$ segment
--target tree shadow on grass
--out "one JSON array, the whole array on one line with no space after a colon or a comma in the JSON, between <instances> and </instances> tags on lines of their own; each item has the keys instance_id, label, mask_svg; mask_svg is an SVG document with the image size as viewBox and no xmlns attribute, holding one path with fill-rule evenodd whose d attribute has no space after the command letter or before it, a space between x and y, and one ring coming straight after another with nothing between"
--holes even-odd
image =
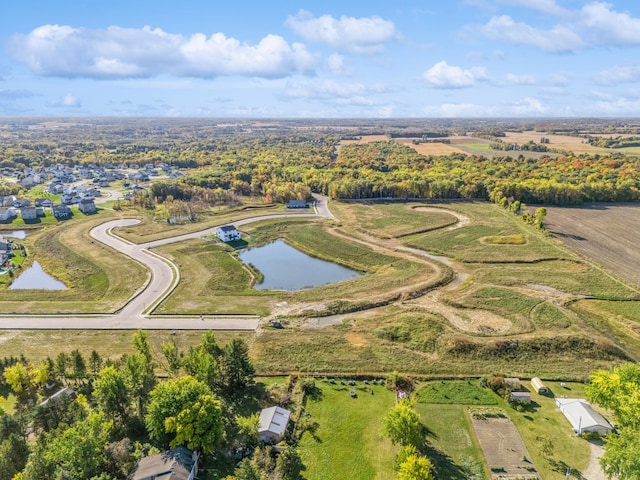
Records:
<instances>
[{"instance_id":1,"label":"tree shadow on grass","mask_svg":"<svg viewBox=\"0 0 640 480\"><path fill-rule=\"evenodd\" d=\"M265 385L261 383L257 383L245 389L239 394L225 397L225 399L233 409L235 414L242 416L249 416L260 412L261 409L259 400L264 397L266 390Z\"/></svg>"},{"instance_id":2,"label":"tree shadow on grass","mask_svg":"<svg viewBox=\"0 0 640 480\"><path fill-rule=\"evenodd\" d=\"M435 473L434 478L441 480L465 480L467 477L463 469L453 461L451 457L436 449L429 445L426 445L424 450L426 455L430 459L434 466Z\"/></svg>"}]
</instances>

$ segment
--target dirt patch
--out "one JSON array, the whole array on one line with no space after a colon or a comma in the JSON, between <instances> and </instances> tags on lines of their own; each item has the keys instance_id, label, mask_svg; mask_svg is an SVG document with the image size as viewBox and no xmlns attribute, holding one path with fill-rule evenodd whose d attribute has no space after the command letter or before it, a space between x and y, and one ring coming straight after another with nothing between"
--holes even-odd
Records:
<instances>
[{"instance_id":1,"label":"dirt patch","mask_svg":"<svg viewBox=\"0 0 640 480\"><path fill-rule=\"evenodd\" d=\"M515 426L509 418L486 418L484 419L472 419L472 423L479 442L490 470L492 479L535 479L539 478L530 456Z\"/></svg>"},{"instance_id":2,"label":"dirt patch","mask_svg":"<svg viewBox=\"0 0 640 480\"><path fill-rule=\"evenodd\" d=\"M361 348L365 347L369 345L369 341L361 335L353 332L349 332L344 335L344 338L348 341L351 346Z\"/></svg>"},{"instance_id":3,"label":"dirt patch","mask_svg":"<svg viewBox=\"0 0 640 480\"><path fill-rule=\"evenodd\" d=\"M594 204L587 207L561 207L547 206L547 215L545 222L546 229L553 234L564 243L582 255L601 265L633 286L640 286L640 276L639 272L640 258L640 249L636 248L640 235L640 204Z\"/></svg>"}]
</instances>

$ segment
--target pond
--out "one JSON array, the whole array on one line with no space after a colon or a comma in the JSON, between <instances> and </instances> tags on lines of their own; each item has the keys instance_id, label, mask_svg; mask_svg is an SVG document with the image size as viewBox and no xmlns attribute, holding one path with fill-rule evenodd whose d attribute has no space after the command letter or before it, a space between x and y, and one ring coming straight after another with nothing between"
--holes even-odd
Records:
<instances>
[{"instance_id":1,"label":"pond","mask_svg":"<svg viewBox=\"0 0 640 480\"><path fill-rule=\"evenodd\" d=\"M264 281L260 284L256 284L254 288L261 290L282 290L293 291L321 286L359 277L360 273L337 264L317 259L309 256L290 246L281 239L272 243L256 248L240 251L239 258L246 264L253 264L264 276Z\"/></svg>"},{"instance_id":2,"label":"pond","mask_svg":"<svg viewBox=\"0 0 640 480\"><path fill-rule=\"evenodd\" d=\"M32 266L23 272L9 287L10 290L25 289L54 290L62 290L66 289L66 285L46 273L38 262L34 262Z\"/></svg>"},{"instance_id":3,"label":"pond","mask_svg":"<svg viewBox=\"0 0 640 480\"><path fill-rule=\"evenodd\" d=\"M12 231L8 232L0 231L0 237L9 237L19 239L25 239L26 237L26 232L23 230L19 230L17 231Z\"/></svg>"}]
</instances>

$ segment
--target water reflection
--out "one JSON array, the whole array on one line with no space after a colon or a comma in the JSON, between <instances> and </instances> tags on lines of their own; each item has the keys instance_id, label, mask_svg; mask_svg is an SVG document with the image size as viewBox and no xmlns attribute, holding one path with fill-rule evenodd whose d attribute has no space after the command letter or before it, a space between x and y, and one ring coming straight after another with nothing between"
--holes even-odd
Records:
<instances>
[{"instance_id":1,"label":"water reflection","mask_svg":"<svg viewBox=\"0 0 640 480\"><path fill-rule=\"evenodd\" d=\"M9 287L10 290L19 289L59 290L63 290L66 289L66 285L46 273L38 262L34 262L32 266L23 272Z\"/></svg>"}]
</instances>

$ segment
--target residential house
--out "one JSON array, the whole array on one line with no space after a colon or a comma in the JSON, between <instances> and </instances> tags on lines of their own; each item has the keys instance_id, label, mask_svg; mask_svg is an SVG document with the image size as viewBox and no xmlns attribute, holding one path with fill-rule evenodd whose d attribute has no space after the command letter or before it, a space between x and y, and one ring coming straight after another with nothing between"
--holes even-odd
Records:
<instances>
[{"instance_id":1,"label":"residential house","mask_svg":"<svg viewBox=\"0 0 640 480\"><path fill-rule=\"evenodd\" d=\"M240 240L241 236L240 232L236 228L235 226L231 225L220 226L216 231L216 235L220 240L224 242L228 242L238 240Z\"/></svg>"},{"instance_id":2,"label":"residential house","mask_svg":"<svg viewBox=\"0 0 640 480\"><path fill-rule=\"evenodd\" d=\"M52 208L52 212L55 218L59 219L61 218L65 219L71 216L71 209L66 205L53 205Z\"/></svg>"},{"instance_id":3,"label":"residential house","mask_svg":"<svg viewBox=\"0 0 640 480\"><path fill-rule=\"evenodd\" d=\"M77 396L76 392L72 389L68 387L64 387L39 404L39 406L45 406L50 400L63 397L68 397L74 400Z\"/></svg>"},{"instance_id":4,"label":"residential house","mask_svg":"<svg viewBox=\"0 0 640 480\"><path fill-rule=\"evenodd\" d=\"M36 207L30 206L25 206L20 209L20 213L23 220L32 220L37 219L38 215L38 210Z\"/></svg>"},{"instance_id":5,"label":"residential house","mask_svg":"<svg viewBox=\"0 0 640 480\"><path fill-rule=\"evenodd\" d=\"M85 198L80 200L78 207L81 212L85 214L92 214L97 212L97 209L95 203L93 199Z\"/></svg>"},{"instance_id":6,"label":"residential house","mask_svg":"<svg viewBox=\"0 0 640 480\"><path fill-rule=\"evenodd\" d=\"M16 216L15 211L14 209L5 207L1 207L3 208L0 208L0 221L8 221Z\"/></svg>"},{"instance_id":7,"label":"residential house","mask_svg":"<svg viewBox=\"0 0 640 480\"><path fill-rule=\"evenodd\" d=\"M303 208L308 208L308 203L304 200L289 200L286 206L286 207L290 209Z\"/></svg>"},{"instance_id":8,"label":"residential house","mask_svg":"<svg viewBox=\"0 0 640 480\"><path fill-rule=\"evenodd\" d=\"M12 251L11 244L2 240L0 240L0 256L4 257L4 261L2 263L7 259L12 256Z\"/></svg>"},{"instance_id":9,"label":"residential house","mask_svg":"<svg viewBox=\"0 0 640 480\"><path fill-rule=\"evenodd\" d=\"M585 432L594 432L600 435L605 435L611 432L613 428L609 422L584 399L556 398L555 400L556 404L571 424L575 433L579 435Z\"/></svg>"},{"instance_id":10,"label":"residential house","mask_svg":"<svg viewBox=\"0 0 640 480\"><path fill-rule=\"evenodd\" d=\"M277 406L263 409L260 414L258 425L258 430L260 441L274 443L281 441L286 431L290 417L290 412L287 410Z\"/></svg>"},{"instance_id":11,"label":"residential house","mask_svg":"<svg viewBox=\"0 0 640 480\"><path fill-rule=\"evenodd\" d=\"M155 455L142 458L130 473L127 480L195 480L198 472L197 465L199 456L199 452L193 452L184 447L178 447Z\"/></svg>"}]
</instances>

